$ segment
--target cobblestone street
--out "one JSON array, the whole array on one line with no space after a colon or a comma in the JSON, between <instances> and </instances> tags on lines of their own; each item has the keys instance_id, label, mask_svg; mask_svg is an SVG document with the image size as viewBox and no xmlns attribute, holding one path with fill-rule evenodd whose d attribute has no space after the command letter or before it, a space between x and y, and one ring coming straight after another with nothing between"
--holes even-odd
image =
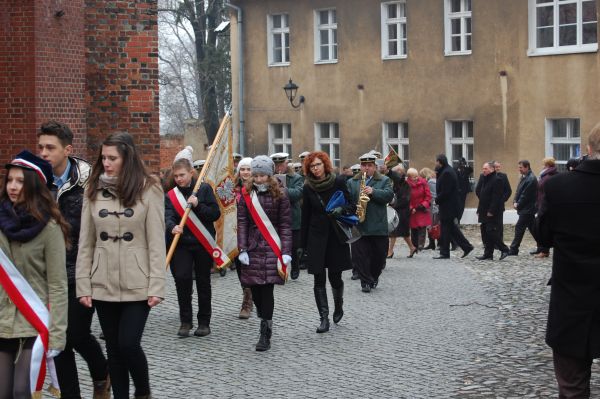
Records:
<instances>
[{"instance_id":1,"label":"cobblestone street","mask_svg":"<svg viewBox=\"0 0 600 399\"><path fill-rule=\"evenodd\" d=\"M369 294L362 293L358 282L350 280L350 272L345 273L345 314L342 321L325 334L316 334L318 315L312 293L312 278L303 271L299 279L276 289L272 347L267 353L255 353L254 346L258 338L259 323L254 313L248 321L237 319L242 292L235 272L230 270L224 278L213 274L213 305L212 334L207 337L177 338L176 333L179 325L174 288L170 274L167 300L151 312L143 343L149 362L154 398L340 398L344 397L387 398L488 398L554 397L556 391L550 350L544 343L544 337L551 265L551 259L537 260L527 253L534 246L531 240L523 242L520 257L510 257L501 262L478 261L474 258L482 252L478 230L470 226L466 234L477 249L465 260L458 259L461 251L454 252L450 260L432 260L433 251L425 251L408 260L404 243L397 244L395 258L388 261L378 288ZM80 376L85 397L91 397L89 376L80 358ZM594 364L591 396L600 394L599 368ZM513 227L507 227L506 242L510 243ZM330 313L334 305L330 293ZM99 334L99 326L95 323L94 332Z\"/></svg>"}]
</instances>

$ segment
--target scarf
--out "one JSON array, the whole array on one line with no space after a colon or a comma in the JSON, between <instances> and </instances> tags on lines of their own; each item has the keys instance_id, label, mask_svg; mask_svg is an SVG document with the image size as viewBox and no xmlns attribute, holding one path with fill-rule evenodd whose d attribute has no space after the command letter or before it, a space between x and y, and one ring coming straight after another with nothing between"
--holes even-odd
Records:
<instances>
[{"instance_id":1,"label":"scarf","mask_svg":"<svg viewBox=\"0 0 600 399\"><path fill-rule=\"evenodd\" d=\"M99 180L98 189L104 189L110 192L115 198L119 198L118 191L118 176L107 176L104 172L99 176Z\"/></svg>"},{"instance_id":2,"label":"scarf","mask_svg":"<svg viewBox=\"0 0 600 399\"><path fill-rule=\"evenodd\" d=\"M315 179L312 175L307 175L305 178L306 184L308 184L314 191L319 192L323 192L333 187L335 182L336 176L334 173L326 175L323 179L319 180Z\"/></svg>"},{"instance_id":3,"label":"scarf","mask_svg":"<svg viewBox=\"0 0 600 399\"><path fill-rule=\"evenodd\" d=\"M8 200L0 202L0 228L10 241L23 242L21 243L28 242L35 238L43 229L46 225L50 216L46 216L44 221L42 222L36 219L23 208L21 207L13 207L13 204Z\"/></svg>"},{"instance_id":4,"label":"scarf","mask_svg":"<svg viewBox=\"0 0 600 399\"><path fill-rule=\"evenodd\" d=\"M261 184L253 183L253 185L256 189L258 193L263 193L268 191L269 187L269 185L265 183Z\"/></svg>"}]
</instances>

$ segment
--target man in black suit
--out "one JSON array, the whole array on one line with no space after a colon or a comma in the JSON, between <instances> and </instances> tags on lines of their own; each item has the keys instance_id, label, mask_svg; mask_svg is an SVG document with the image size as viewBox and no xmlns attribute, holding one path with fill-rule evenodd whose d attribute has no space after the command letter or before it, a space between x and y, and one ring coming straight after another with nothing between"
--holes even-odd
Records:
<instances>
[{"instance_id":1,"label":"man in black suit","mask_svg":"<svg viewBox=\"0 0 600 399\"><path fill-rule=\"evenodd\" d=\"M536 176L532 172L529 160L520 160L518 165L521 176L512 205L518 214L518 220L515 226L514 234L514 238L510 246L509 255L514 256L518 255L519 248L527 228L533 236L533 229L537 207L536 199L537 197L538 184Z\"/></svg>"},{"instance_id":2,"label":"man in black suit","mask_svg":"<svg viewBox=\"0 0 600 399\"><path fill-rule=\"evenodd\" d=\"M544 183L544 194L536 222L536 235L544 247L554 247L550 301L546 334L546 342L553 350L554 368L561 398L589 398L592 359L600 357L600 244L600 158L600 123L592 129L588 141L588 158L571 172L558 174ZM600 392L596 392L594 397L598 397Z\"/></svg>"},{"instance_id":3,"label":"man in black suit","mask_svg":"<svg viewBox=\"0 0 600 399\"><path fill-rule=\"evenodd\" d=\"M450 242L453 241L463 250L462 258L466 257L473 249L473 247L460 231L458 217L460 206L460 201L457 176L455 171L448 163L447 157L443 154L436 156L436 171L437 175L436 186L436 190L437 194L436 201L439 207L440 223L441 227L440 248L440 255L433 258L436 259L446 259L450 258Z\"/></svg>"},{"instance_id":4,"label":"man in black suit","mask_svg":"<svg viewBox=\"0 0 600 399\"><path fill-rule=\"evenodd\" d=\"M505 184L502 178L500 178L494 168L494 162L485 162L482 168L482 176L478 184L478 189L476 193L479 199L479 204L477 210L478 220L481 224L481 234L484 247L484 254L476 258L480 260L493 260L493 254L494 248L499 248L501 252L500 260L503 260L508 254L508 247L503 243L501 228L503 221L504 202L503 204Z\"/></svg>"}]
</instances>

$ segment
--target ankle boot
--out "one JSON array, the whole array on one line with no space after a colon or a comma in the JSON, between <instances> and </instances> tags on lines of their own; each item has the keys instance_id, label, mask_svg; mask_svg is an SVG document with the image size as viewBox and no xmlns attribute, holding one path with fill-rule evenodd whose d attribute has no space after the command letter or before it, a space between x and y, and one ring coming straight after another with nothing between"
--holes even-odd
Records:
<instances>
[{"instance_id":1,"label":"ankle boot","mask_svg":"<svg viewBox=\"0 0 600 399\"><path fill-rule=\"evenodd\" d=\"M110 377L108 374L106 378L107 379L98 381L93 381L93 399L111 399L111 386Z\"/></svg>"},{"instance_id":2,"label":"ankle boot","mask_svg":"<svg viewBox=\"0 0 600 399\"><path fill-rule=\"evenodd\" d=\"M239 314L239 318L242 319L247 319L249 318L252 311L253 305L251 289L249 288L244 288L243 291L243 300L241 309Z\"/></svg>"},{"instance_id":3,"label":"ankle boot","mask_svg":"<svg viewBox=\"0 0 600 399\"><path fill-rule=\"evenodd\" d=\"M328 311L329 313L326 287L315 287L314 290L315 299L319 313L321 322L319 326L316 331L318 333L323 333L329 331L330 325L328 317Z\"/></svg>"},{"instance_id":4,"label":"ankle boot","mask_svg":"<svg viewBox=\"0 0 600 399\"><path fill-rule=\"evenodd\" d=\"M151 393L150 393L146 395L134 395L134 399L152 399Z\"/></svg>"},{"instance_id":5,"label":"ankle boot","mask_svg":"<svg viewBox=\"0 0 600 399\"><path fill-rule=\"evenodd\" d=\"M339 288L332 288L333 297L334 301L334 305L333 322L337 324L342 318L344 313L343 308L343 297L344 287L343 285Z\"/></svg>"},{"instance_id":6,"label":"ankle boot","mask_svg":"<svg viewBox=\"0 0 600 399\"><path fill-rule=\"evenodd\" d=\"M271 345L270 341L272 333L272 320L266 320L262 319L260 326L260 335L259 340L255 347L255 351L265 351L269 349Z\"/></svg>"}]
</instances>

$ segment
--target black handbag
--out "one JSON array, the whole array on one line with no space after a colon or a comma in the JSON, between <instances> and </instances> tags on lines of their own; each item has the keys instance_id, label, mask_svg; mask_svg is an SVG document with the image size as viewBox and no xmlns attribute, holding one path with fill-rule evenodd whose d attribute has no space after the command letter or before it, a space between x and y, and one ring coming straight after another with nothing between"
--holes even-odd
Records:
<instances>
[{"instance_id":1,"label":"black handbag","mask_svg":"<svg viewBox=\"0 0 600 399\"><path fill-rule=\"evenodd\" d=\"M353 244L353 243L362 237L362 235L356 225L350 225L334 218L330 217L331 222L332 222L337 236L341 243Z\"/></svg>"}]
</instances>

